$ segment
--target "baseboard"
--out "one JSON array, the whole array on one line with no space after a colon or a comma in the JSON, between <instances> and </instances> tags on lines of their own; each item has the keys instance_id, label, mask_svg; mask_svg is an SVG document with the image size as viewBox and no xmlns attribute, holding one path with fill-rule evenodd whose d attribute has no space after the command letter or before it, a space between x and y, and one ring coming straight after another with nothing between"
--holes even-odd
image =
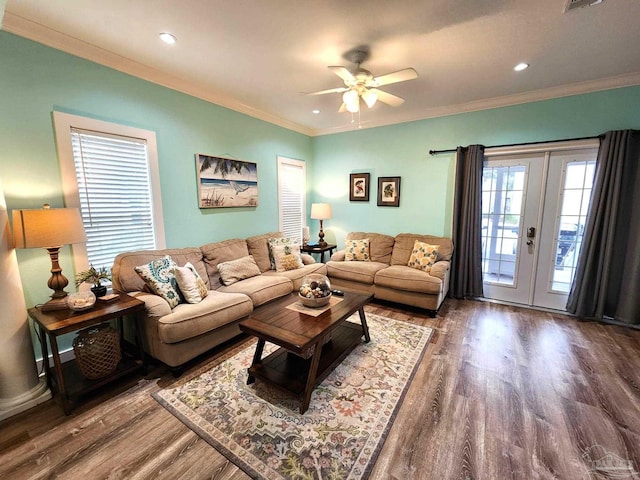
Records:
<instances>
[{"instance_id":1,"label":"baseboard","mask_svg":"<svg viewBox=\"0 0 640 480\"><path fill-rule=\"evenodd\" d=\"M62 363L75 359L73 348L70 348L59 353L60 359ZM43 360L39 358L36 362L38 377L44 377ZM54 365L53 359L53 355L49 352L49 365L52 369Z\"/></svg>"}]
</instances>

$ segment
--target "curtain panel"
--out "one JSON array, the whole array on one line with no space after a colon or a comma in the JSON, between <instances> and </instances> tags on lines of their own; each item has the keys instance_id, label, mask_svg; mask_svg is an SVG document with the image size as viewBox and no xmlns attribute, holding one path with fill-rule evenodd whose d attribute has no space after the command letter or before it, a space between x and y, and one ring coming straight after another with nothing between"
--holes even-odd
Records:
<instances>
[{"instance_id":1,"label":"curtain panel","mask_svg":"<svg viewBox=\"0 0 640 480\"><path fill-rule=\"evenodd\" d=\"M636 130L606 132L599 150L590 206L585 227L583 244L577 266L576 274L568 300L567 310L579 317L601 319L608 317L631 324L640 324L640 216L637 209L640 204L640 131Z\"/></svg>"},{"instance_id":2,"label":"curtain panel","mask_svg":"<svg viewBox=\"0 0 640 480\"><path fill-rule=\"evenodd\" d=\"M450 296L457 298L483 297L482 272L481 205L482 193L482 177L484 154L484 145L472 145L467 147L458 147L456 155L456 168L452 235L454 246L450 278Z\"/></svg>"}]
</instances>

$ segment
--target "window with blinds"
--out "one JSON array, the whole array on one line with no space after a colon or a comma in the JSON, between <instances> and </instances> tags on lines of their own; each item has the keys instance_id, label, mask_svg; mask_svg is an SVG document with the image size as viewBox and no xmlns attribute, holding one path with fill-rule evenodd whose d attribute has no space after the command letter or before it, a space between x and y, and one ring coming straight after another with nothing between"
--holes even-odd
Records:
<instances>
[{"instance_id":1,"label":"window with blinds","mask_svg":"<svg viewBox=\"0 0 640 480\"><path fill-rule=\"evenodd\" d=\"M305 180L306 176L305 162L282 157L278 157L278 188L279 210L279 230L287 237L292 239L302 245L302 229L305 224L306 184Z\"/></svg>"},{"instance_id":2,"label":"window with blinds","mask_svg":"<svg viewBox=\"0 0 640 480\"><path fill-rule=\"evenodd\" d=\"M66 206L80 208L87 239L86 243L73 245L73 257L76 271L84 270L89 266L111 268L115 257L120 253L130 251L165 248L155 132L58 112L53 112Z\"/></svg>"},{"instance_id":3,"label":"window with blinds","mask_svg":"<svg viewBox=\"0 0 640 480\"><path fill-rule=\"evenodd\" d=\"M71 133L75 170L77 181L81 212L87 238L86 246L89 263L96 267L104 266L110 268L116 255L121 252L156 248L153 221L148 158L146 140L122 137L100 133L90 132L72 128Z\"/></svg>"}]
</instances>

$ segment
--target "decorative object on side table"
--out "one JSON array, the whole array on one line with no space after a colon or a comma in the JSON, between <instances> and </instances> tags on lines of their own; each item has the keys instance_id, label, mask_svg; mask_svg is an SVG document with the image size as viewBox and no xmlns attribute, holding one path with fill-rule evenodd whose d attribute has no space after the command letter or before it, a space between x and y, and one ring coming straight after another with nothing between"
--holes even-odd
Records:
<instances>
[{"instance_id":1,"label":"decorative object on side table","mask_svg":"<svg viewBox=\"0 0 640 480\"><path fill-rule=\"evenodd\" d=\"M369 195L370 173L357 173L355 174L350 174L350 192L349 201L362 201L369 202Z\"/></svg>"},{"instance_id":2,"label":"decorative object on side table","mask_svg":"<svg viewBox=\"0 0 640 480\"><path fill-rule=\"evenodd\" d=\"M93 292L89 291L70 293L67 297L67 304L70 309L74 311L82 311L87 310L94 306L96 301L96 297Z\"/></svg>"},{"instance_id":3,"label":"decorative object on side table","mask_svg":"<svg viewBox=\"0 0 640 480\"><path fill-rule=\"evenodd\" d=\"M399 207L400 191L400 183L401 177L378 177L378 189L377 206L384 206Z\"/></svg>"},{"instance_id":4,"label":"decorative object on side table","mask_svg":"<svg viewBox=\"0 0 640 480\"><path fill-rule=\"evenodd\" d=\"M326 247L328 243L324 241L323 220L330 219L332 215L332 209L330 204L322 203L314 203L311 207L311 219L316 219L320 221L319 240L318 245L321 247Z\"/></svg>"},{"instance_id":5,"label":"decorative object on side table","mask_svg":"<svg viewBox=\"0 0 640 480\"><path fill-rule=\"evenodd\" d=\"M84 283L90 283L94 286L90 289L95 295L97 297L104 297L107 293L107 287L100 283L104 280L111 281L111 276L106 267L101 267L96 270L92 264L89 269L78 273L75 278L75 284L77 288Z\"/></svg>"},{"instance_id":6,"label":"decorative object on side table","mask_svg":"<svg viewBox=\"0 0 640 480\"><path fill-rule=\"evenodd\" d=\"M53 209L46 203L42 209L21 209L13 211L13 235L16 248L31 248L42 247L46 249L50 256L52 267L48 285L54 292L50 299L41 307L42 311L62 310L68 308L66 299L67 293L64 289L68 284L68 280L62 273L58 260L60 248L64 245L85 242L86 237L80 213L77 208L57 208Z\"/></svg>"},{"instance_id":7,"label":"decorative object on side table","mask_svg":"<svg viewBox=\"0 0 640 480\"><path fill-rule=\"evenodd\" d=\"M300 288L299 289L299 297L304 306L314 308L318 308L326 305L329 303L332 293L329 278L321 274L310 274L304 277Z\"/></svg>"},{"instance_id":8,"label":"decorative object on side table","mask_svg":"<svg viewBox=\"0 0 640 480\"><path fill-rule=\"evenodd\" d=\"M119 335L117 331L107 324L101 324L84 329L79 331L73 342L73 348L75 357L81 372L85 377L93 380L105 377L111 374L116 368L121 358Z\"/></svg>"}]
</instances>

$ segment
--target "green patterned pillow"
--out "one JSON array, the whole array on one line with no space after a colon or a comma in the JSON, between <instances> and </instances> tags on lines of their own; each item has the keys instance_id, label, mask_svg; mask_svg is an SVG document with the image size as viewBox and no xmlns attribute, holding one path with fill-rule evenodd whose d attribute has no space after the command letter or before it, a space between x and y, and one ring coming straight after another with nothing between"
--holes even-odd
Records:
<instances>
[{"instance_id":1,"label":"green patterned pillow","mask_svg":"<svg viewBox=\"0 0 640 480\"><path fill-rule=\"evenodd\" d=\"M197 272L194 266L189 262L187 262L184 267L175 266L173 272L176 278L179 289L186 301L191 304L197 304L209 294L205 283Z\"/></svg>"},{"instance_id":2,"label":"green patterned pillow","mask_svg":"<svg viewBox=\"0 0 640 480\"><path fill-rule=\"evenodd\" d=\"M276 238L270 238L267 240L269 247L269 254L270 260L271 270L276 270L276 264L273 251L275 246L286 245L290 245L295 243L292 240L286 237L280 237Z\"/></svg>"},{"instance_id":3,"label":"green patterned pillow","mask_svg":"<svg viewBox=\"0 0 640 480\"><path fill-rule=\"evenodd\" d=\"M369 248L369 238L365 239L351 240L346 240L345 245L346 248L345 253L345 261L370 261Z\"/></svg>"},{"instance_id":4,"label":"green patterned pillow","mask_svg":"<svg viewBox=\"0 0 640 480\"><path fill-rule=\"evenodd\" d=\"M162 258L154 260L145 265L134 267L135 270L152 292L164 298L172 309L180 303L180 297L176 278L172 270L178 265L168 255Z\"/></svg>"},{"instance_id":5,"label":"green patterned pillow","mask_svg":"<svg viewBox=\"0 0 640 480\"><path fill-rule=\"evenodd\" d=\"M304 265L301 258L300 250L300 246L296 244L290 245L278 245L273 247L273 254L277 272L280 272L298 269L303 267Z\"/></svg>"},{"instance_id":6,"label":"green patterned pillow","mask_svg":"<svg viewBox=\"0 0 640 480\"><path fill-rule=\"evenodd\" d=\"M436 261L439 245L432 245L416 240L414 243L414 247L407 266L422 270L429 274L431 268Z\"/></svg>"}]
</instances>

